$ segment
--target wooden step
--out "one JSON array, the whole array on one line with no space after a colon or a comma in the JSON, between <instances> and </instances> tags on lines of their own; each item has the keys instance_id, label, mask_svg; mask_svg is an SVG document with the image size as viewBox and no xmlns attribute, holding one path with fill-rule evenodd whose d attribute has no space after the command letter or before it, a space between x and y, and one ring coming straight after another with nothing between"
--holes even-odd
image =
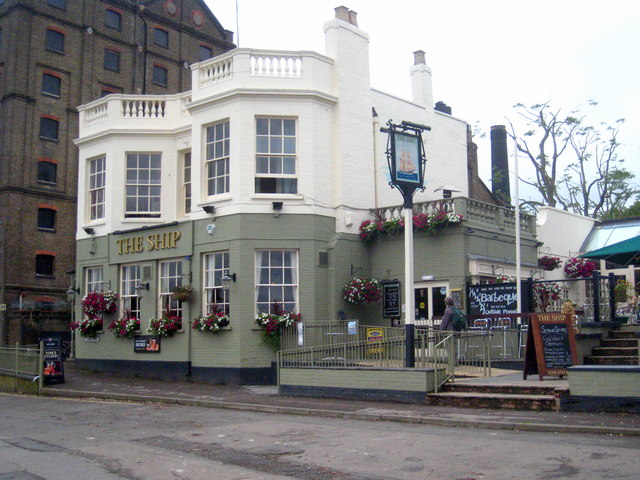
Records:
<instances>
[{"instance_id":1,"label":"wooden step","mask_svg":"<svg viewBox=\"0 0 640 480\"><path fill-rule=\"evenodd\" d=\"M504 385L484 385L462 382L453 382L443 385L441 393L452 392L469 392L514 395L554 395L557 389L555 387L534 385L528 386Z\"/></svg>"},{"instance_id":2,"label":"wooden step","mask_svg":"<svg viewBox=\"0 0 640 480\"><path fill-rule=\"evenodd\" d=\"M587 365L639 365L639 358L636 354L635 356L584 356L584 364Z\"/></svg>"},{"instance_id":3,"label":"wooden step","mask_svg":"<svg viewBox=\"0 0 640 480\"><path fill-rule=\"evenodd\" d=\"M427 395L427 403L431 405L446 406L452 406L470 408L486 408L518 410L558 411L559 405L554 395L508 394L472 392L441 392Z\"/></svg>"},{"instance_id":4,"label":"wooden step","mask_svg":"<svg viewBox=\"0 0 640 480\"><path fill-rule=\"evenodd\" d=\"M604 339L600 341L602 347L637 347L639 342L635 339Z\"/></svg>"},{"instance_id":5,"label":"wooden step","mask_svg":"<svg viewBox=\"0 0 640 480\"><path fill-rule=\"evenodd\" d=\"M628 347L620 347L602 346L599 347L594 347L592 350L592 356L638 356L638 346Z\"/></svg>"},{"instance_id":6,"label":"wooden step","mask_svg":"<svg viewBox=\"0 0 640 480\"><path fill-rule=\"evenodd\" d=\"M611 339L637 339L637 332L634 330L610 330L608 334L608 338Z\"/></svg>"}]
</instances>

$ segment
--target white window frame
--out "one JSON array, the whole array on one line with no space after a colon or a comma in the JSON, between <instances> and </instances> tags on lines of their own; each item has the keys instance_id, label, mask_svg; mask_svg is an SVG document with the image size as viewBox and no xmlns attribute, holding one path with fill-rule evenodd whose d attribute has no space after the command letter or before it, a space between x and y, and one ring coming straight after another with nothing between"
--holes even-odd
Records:
<instances>
[{"instance_id":1,"label":"white window frame","mask_svg":"<svg viewBox=\"0 0 640 480\"><path fill-rule=\"evenodd\" d=\"M230 189L230 122L227 118L206 127L204 138L205 138L205 158L203 179L205 183L204 188L207 197L211 197L229 193ZM211 170L215 171L210 175Z\"/></svg>"},{"instance_id":2,"label":"white window frame","mask_svg":"<svg viewBox=\"0 0 640 480\"><path fill-rule=\"evenodd\" d=\"M131 218L150 217L160 217L161 213L162 169L162 157L161 153L155 152L128 152L126 155L126 161L125 172L126 176L125 185L125 217ZM135 202L135 207L129 208L129 201ZM135 166L131 164L135 161Z\"/></svg>"},{"instance_id":3,"label":"white window frame","mask_svg":"<svg viewBox=\"0 0 640 480\"><path fill-rule=\"evenodd\" d=\"M190 215L192 203L192 179L193 169L192 156L191 152L185 152L182 158L182 197L181 201L183 209L183 215L185 216Z\"/></svg>"},{"instance_id":4,"label":"white window frame","mask_svg":"<svg viewBox=\"0 0 640 480\"><path fill-rule=\"evenodd\" d=\"M182 302L173 298L172 294L175 287L182 286L183 275L182 272L182 260L176 259L159 261L158 271L159 285L158 311L160 316L173 312L183 320L183 309ZM172 272L172 266L174 269Z\"/></svg>"},{"instance_id":5,"label":"white window frame","mask_svg":"<svg viewBox=\"0 0 640 480\"><path fill-rule=\"evenodd\" d=\"M88 188L89 220L97 220L105 218L106 175L106 157L103 155L88 160Z\"/></svg>"},{"instance_id":6,"label":"white window frame","mask_svg":"<svg viewBox=\"0 0 640 480\"><path fill-rule=\"evenodd\" d=\"M229 292L223 288L221 278L229 273L229 251L224 251L211 252L203 255L203 310L204 314L213 313L215 305L218 311L223 311L229 315Z\"/></svg>"},{"instance_id":7,"label":"white window frame","mask_svg":"<svg viewBox=\"0 0 640 480\"><path fill-rule=\"evenodd\" d=\"M124 313L129 313L140 321L141 309L140 311L141 299L135 287L141 282L143 266L142 264L127 264L121 266L121 287L120 291L121 311Z\"/></svg>"},{"instance_id":8,"label":"white window frame","mask_svg":"<svg viewBox=\"0 0 640 480\"><path fill-rule=\"evenodd\" d=\"M298 160L297 156L298 144L297 134L298 130L298 120L294 117L280 117L258 116L255 118L256 138L255 150L256 154L255 173L255 194L262 194L278 195L287 194L298 194L298 173ZM275 183L274 191L266 191L259 187L261 179L273 179ZM293 133L288 129L292 124Z\"/></svg>"},{"instance_id":9,"label":"white window frame","mask_svg":"<svg viewBox=\"0 0 640 480\"><path fill-rule=\"evenodd\" d=\"M95 266L91 267L85 267L85 293L98 292L104 290L104 268L101 266Z\"/></svg>"},{"instance_id":10,"label":"white window frame","mask_svg":"<svg viewBox=\"0 0 640 480\"><path fill-rule=\"evenodd\" d=\"M256 313L270 313L272 302L277 300L285 311L299 313L299 251L295 249L257 249L255 255L255 303ZM285 265L285 258L286 254L292 255L290 265ZM286 269L291 270L291 281L287 282ZM282 254L282 265L278 265L277 254ZM291 289L291 295L286 299L285 293L287 288Z\"/></svg>"}]
</instances>

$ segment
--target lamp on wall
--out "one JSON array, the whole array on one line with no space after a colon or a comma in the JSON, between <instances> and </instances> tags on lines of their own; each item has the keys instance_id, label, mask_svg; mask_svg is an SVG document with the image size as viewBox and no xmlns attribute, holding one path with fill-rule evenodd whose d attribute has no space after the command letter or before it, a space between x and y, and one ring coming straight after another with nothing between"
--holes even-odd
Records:
<instances>
[{"instance_id":1,"label":"lamp on wall","mask_svg":"<svg viewBox=\"0 0 640 480\"><path fill-rule=\"evenodd\" d=\"M221 279L222 286L224 290L229 290L230 286L232 282L236 283L236 276L235 272L230 274L227 270Z\"/></svg>"},{"instance_id":2,"label":"lamp on wall","mask_svg":"<svg viewBox=\"0 0 640 480\"><path fill-rule=\"evenodd\" d=\"M434 190L434 192L441 191L444 199L447 199L452 197L452 193L455 192L459 192L461 191L452 186L448 185L442 185L440 186Z\"/></svg>"},{"instance_id":3,"label":"lamp on wall","mask_svg":"<svg viewBox=\"0 0 640 480\"><path fill-rule=\"evenodd\" d=\"M205 205L202 207L204 212L208 214L214 214L215 212L215 206L211 205Z\"/></svg>"},{"instance_id":4,"label":"lamp on wall","mask_svg":"<svg viewBox=\"0 0 640 480\"><path fill-rule=\"evenodd\" d=\"M150 289L150 285L149 282L139 282L135 285L134 289L139 293L144 290L148 290L147 291Z\"/></svg>"},{"instance_id":5,"label":"lamp on wall","mask_svg":"<svg viewBox=\"0 0 640 480\"><path fill-rule=\"evenodd\" d=\"M95 229L91 227L83 227L83 231L84 230L86 234L90 235L94 235L95 233Z\"/></svg>"}]
</instances>

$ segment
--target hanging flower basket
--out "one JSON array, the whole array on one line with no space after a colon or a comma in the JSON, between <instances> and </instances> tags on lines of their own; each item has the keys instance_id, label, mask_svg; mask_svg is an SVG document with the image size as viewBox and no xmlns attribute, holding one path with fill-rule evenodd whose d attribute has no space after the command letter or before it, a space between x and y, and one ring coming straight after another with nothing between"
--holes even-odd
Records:
<instances>
[{"instance_id":1,"label":"hanging flower basket","mask_svg":"<svg viewBox=\"0 0 640 480\"><path fill-rule=\"evenodd\" d=\"M343 298L350 303L357 304L374 303L379 301L382 297L382 289L381 285L377 280L364 277L356 277L343 286Z\"/></svg>"},{"instance_id":2,"label":"hanging flower basket","mask_svg":"<svg viewBox=\"0 0 640 480\"><path fill-rule=\"evenodd\" d=\"M101 291L99 292L90 292L84 296L81 302L83 312L87 317L92 318L100 317L105 313L109 314L117 312L117 294L111 291Z\"/></svg>"},{"instance_id":3,"label":"hanging flower basket","mask_svg":"<svg viewBox=\"0 0 640 480\"><path fill-rule=\"evenodd\" d=\"M569 278L581 278L592 277L593 271L597 269L597 265L595 262L588 260L582 258L572 257L565 262L564 271L565 275Z\"/></svg>"},{"instance_id":4,"label":"hanging flower basket","mask_svg":"<svg viewBox=\"0 0 640 480\"><path fill-rule=\"evenodd\" d=\"M80 336L84 337L93 338L97 337L98 332L103 329L103 323L102 318L88 318L78 322L71 322L71 329L79 332Z\"/></svg>"},{"instance_id":5,"label":"hanging flower basket","mask_svg":"<svg viewBox=\"0 0 640 480\"><path fill-rule=\"evenodd\" d=\"M223 312L214 312L207 315L194 319L192 323L192 329L197 331L214 333L215 334L219 332L221 328L227 327L230 323L229 316Z\"/></svg>"},{"instance_id":6,"label":"hanging flower basket","mask_svg":"<svg viewBox=\"0 0 640 480\"><path fill-rule=\"evenodd\" d=\"M115 320L110 324L108 328L113 331L117 338L132 338L140 329L140 320L135 317L129 312L127 312L120 318Z\"/></svg>"},{"instance_id":7,"label":"hanging flower basket","mask_svg":"<svg viewBox=\"0 0 640 480\"><path fill-rule=\"evenodd\" d=\"M559 257L547 256L543 256L538 259L538 265L546 271L552 271L560 267L561 263L561 259Z\"/></svg>"},{"instance_id":8,"label":"hanging flower basket","mask_svg":"<svg viewBox=\"0 0 640 480\"><path fill-rule=\"evenodd\" d=\"M186 302L190 301L193 296L194 292L192 287L188 285L184 286L179 286L174 289L172 293L173 298L177 300L182 302Z\"/></svg>"},{"instance_id":9,"label":"hanging flower basket","mask_svg":"<svg viewBox=\"0 0 640 480\"><path fill-rule=\"evenodd\" d=\"M546 282L544 283L538 283L534 284L533 289L536 296L535 300L537 304L540 308L542 312L546 312L550 301L554 301L559 299L561 294L561 288L559 284L555 282Z\"/></svg>"},{"instance_id":10,"label":"hanging flower basket","mask_svg":"<svg viewBox=\"0 0 640 480\"><path fill-rule=\"evenodd\" d=\"M413 215L413 229L417 232L422 232L431 235L438 233L446 229L452 223L458 223L462 221L463 216L453 213L444 211L440 211L431 215L423 214ZM404 219L400 218L396 218L384 221L375 221L367 220L361 223L359 230L359 235L362 243L369 244L385 235L389 236L404 232Z\"/></svg>"},{"instance_id":11,"label":"hanging flower basket","mask_svg":"<svg viewBox=\"0 0 640 480\"><path fill-rule=\"evenodd\" d=\"M152 316L149 321L149 325L146 330L148 334L168 337L171 336L182 328L182 322L181 317L173 314L168 314L158 319Z\"/></svg>"},{"instance_id":12,"label":"hanging flower basket","mask_svg":"<svg viewBox=\"0 0 640 480\"><path fill-rule=\"evenodd\" d=\"M300 313L285 312L277 301L272 303L271 310L274 313L259 313L256 318L256 323L262 330L263 341L278 350L280 346L281 330L286 327L290 327L303 319Z\"/></svg>"}]
</instances>

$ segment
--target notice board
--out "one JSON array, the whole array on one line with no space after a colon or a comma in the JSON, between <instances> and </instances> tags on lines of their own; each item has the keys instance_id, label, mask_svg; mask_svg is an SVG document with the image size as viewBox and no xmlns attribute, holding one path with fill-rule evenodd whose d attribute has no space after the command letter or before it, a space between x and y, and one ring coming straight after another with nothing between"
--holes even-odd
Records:
<instances>
[{"instance_id":1,"label":"notice board","mask_svg":"<svg viewBox=\"0 0 640 480\"><path fill-rule=\"evenodd\" d=\"M541 381L544 376L565 376L567 367L578 364L576 344L571 315L558 314L552 313L542 314L531 314L527 336L523 377L525 380L529 374L538 374Z\"/></svg>"},{"instance_id":2,"label":"notice board","mask_svg":"<svg viewBox=\"0 0 640 480\"><path fill-rule=\"evenodd\" d=\"M383 292L383 316L386 318L396 318L401 316L401 283L397 280L390 281L386 281L382 282Z\"/></svg>"}]
</instances>

